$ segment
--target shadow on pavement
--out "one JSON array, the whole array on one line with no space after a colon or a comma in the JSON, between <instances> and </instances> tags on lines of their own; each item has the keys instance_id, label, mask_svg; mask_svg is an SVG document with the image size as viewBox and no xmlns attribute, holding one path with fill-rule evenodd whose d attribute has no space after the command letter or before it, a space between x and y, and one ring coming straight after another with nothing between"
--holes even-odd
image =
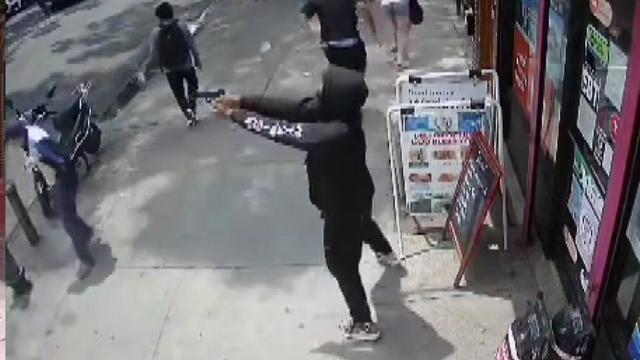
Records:
<instances>
[{"instance_id":1,"label":"shadow on pavement","mask_svg":"<svg viewBox=\"0 0 640 360\"><path fill-rule=\"evenodd\" d=\"M346 360L387 360L391 359L418 360L426 359L433 360L440 360L446 358L455 351L454 346L438 334L434 328L405 304L405 296L401 290L401 279L407 275L407 271L403 268L386 268L373 290L371 299L375 307L382 333L382 338L374 344L369 343L329 342L321 345L311 352L336 356Z\"/></svg>"},{"instance_id":2,"label":"shadow on pavement","mask_svg":"<svg viewBox=\"0 0 640 360\"><path fill-rule=\"evenodd\" d=\"M117 259L113 255L112 249L109 244L103 243L99 240L97 243L93 243L91 247L92 252L96 260L96 264L89 276L82 280L78 280L71 284L68 290L69 293L74 294L79 294L84 292L88 287L99 285L105 281L108 277L114 273L116 269Z\"/></svg>"}]
</instances>

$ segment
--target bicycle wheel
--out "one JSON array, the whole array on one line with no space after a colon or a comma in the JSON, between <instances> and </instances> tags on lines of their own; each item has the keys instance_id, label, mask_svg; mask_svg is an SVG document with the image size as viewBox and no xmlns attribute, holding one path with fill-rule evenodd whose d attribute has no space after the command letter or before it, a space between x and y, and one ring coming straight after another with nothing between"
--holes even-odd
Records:
<instances>
[{"instance_id":1,"label":"bicycle wheel","mask_svg":"<svg viewBox=\"0 0 640 360\"><path fill-rule=\"evenodd\" d=\"M53 218L53 210L51 204L50 198L49 187L45 177L40 170L36 168L37 169L33 169L34 183L35 191L43 213L45 217L49 218Z\"/></svg>"}]
</instances>

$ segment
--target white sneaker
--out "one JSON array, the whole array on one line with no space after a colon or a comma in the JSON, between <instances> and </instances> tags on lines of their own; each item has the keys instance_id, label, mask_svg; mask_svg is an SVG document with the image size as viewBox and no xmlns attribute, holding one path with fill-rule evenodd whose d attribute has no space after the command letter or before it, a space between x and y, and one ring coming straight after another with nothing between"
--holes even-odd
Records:
<instances>
[{"instance_id":1,"label":"white sneaker","mask_svg":"<svg viewBox=\"0 0 640 360\"><path fill-rule=\"evenodd\" d=\"M387 254L379 253L375 254L378 262L380 265L385 266L395 267L400 265L400 261L395 253L393 251Z\"/></svg>"},{"instance_id":2,"label":"white sneaker","mask_svg":"<svg viewBox=\"0 0 640 360\"><path fill-rule=\"evenodd\" d=\"M349 340L364 341L377 341L381 336L381 332L375 323L371 322L361 323L354 323L352 319L345 319L339 326L340 331L345 338Z\"/></svg>"},{"instance_id":3,"label":"white sneaker","mask_svg":"<svg viewBox=\"0 0 640 360\"><path fill-rule=\"evenodd\" d=\"M190 127L195 125L197 121L197 119L196 115L193 110L189 109L187 111L188 116L187 117L187 126L189 126Z\"/></svg>"}]
</instances>

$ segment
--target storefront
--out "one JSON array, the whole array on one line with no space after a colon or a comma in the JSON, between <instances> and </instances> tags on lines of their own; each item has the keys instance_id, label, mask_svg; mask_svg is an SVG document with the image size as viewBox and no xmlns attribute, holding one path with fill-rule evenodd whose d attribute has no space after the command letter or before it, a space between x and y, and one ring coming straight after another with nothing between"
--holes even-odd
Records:
<instances>
[{"instance_id":1,"label":"storefront","mask_svg":"<svg viewBox=\"0 0 640 360\"><path fill-rule=\"evenodd\" d=\"M640 85L640 8L637 0L518 0L501 4L499 69L503 87L501 91L509 121L507 144L521 188L527 193L532 222L531 232L524 229L522 238L536 238L540 240L547 256L555 260L569 301L580 305L598 328L599 355L593 359L628 359L629 342L639 315L640 297L638 256L631 249L640 250L640 241L634 241L640 208L632 216L633 204L638 186L638 140Z\"/></svg>"}]
</instances>

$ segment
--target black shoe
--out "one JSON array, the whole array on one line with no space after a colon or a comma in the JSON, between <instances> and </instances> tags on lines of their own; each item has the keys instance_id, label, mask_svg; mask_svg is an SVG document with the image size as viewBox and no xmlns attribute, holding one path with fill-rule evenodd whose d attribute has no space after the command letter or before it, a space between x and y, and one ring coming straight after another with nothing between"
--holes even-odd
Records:
<instances>
[{"instance_id":1,"label":"black shoe","mask_svg":"<svg viewBox=\"0 0 640 360\"><path fill-rule=\"evenodd\" d=\"M14 297L21 297L30 293L33 289L33 285L31 281L26 278L24 267L20 269L20 274L18 278L15 283L11 286L14 291Z\"/></svg>"}]
</instances>

